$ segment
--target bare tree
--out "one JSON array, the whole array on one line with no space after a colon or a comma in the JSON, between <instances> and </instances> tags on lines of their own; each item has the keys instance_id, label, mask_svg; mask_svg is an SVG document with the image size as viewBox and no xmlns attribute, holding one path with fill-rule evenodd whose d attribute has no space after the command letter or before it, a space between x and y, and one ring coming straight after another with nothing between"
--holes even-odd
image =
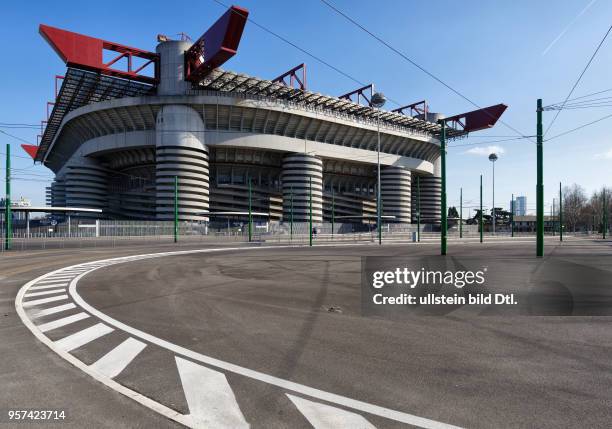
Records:
<instances>
[{"instance_id":1,"label":"bare tree","mask_svg":"<svg viewBox=\"0 0 612 429\"><path fill-rule=\"evenodd\" d=\"M563 191L563 209L564 223L569 226L571 230L575 233L583 215L585 207L587 203L587 197L585 191L581 186L574 183L574 184L565 187Z\"/></svg>"}]
</instances>

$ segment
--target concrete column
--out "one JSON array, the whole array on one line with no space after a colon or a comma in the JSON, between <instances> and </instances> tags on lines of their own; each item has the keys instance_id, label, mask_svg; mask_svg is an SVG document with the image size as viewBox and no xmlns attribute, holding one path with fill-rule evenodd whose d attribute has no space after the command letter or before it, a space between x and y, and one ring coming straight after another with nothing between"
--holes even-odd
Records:
<instances>
[{"instance_id":1,"label":"concrete column","mask_svg":"<svg viewBox=\"0 0 612 429\"><path fill-rule=\"evenodd\" d=\"M390 222L411 223L411 171L402 167L389 166L382 169L381 174L381 195L383 210L383 215L396 217Z\"/></svg>"},{"instance_id":2,"label":"concrete column","mask_svg":"<svg viewBox=\"0 0 612 429\"><path fill-rule=\"evenodd\" d=\"M293 190L293 218L294 222L309 222L309 194L310 178L312 178L312 217L313 223L321 223L323 220L323 167L322 160L310 154L298 153L294 153L284 157L282 165L283 213L283 219L289 222L291 214L291 193Z\"/></svg>"},{"instance_id":3,"label":"concrete column","mask_svg":"<svg viewBox=\"0 0 612 429\"><path fill-rule=\"evenodd\" d=\"M165 105L160 110L156 119L156 217L160 220L172 220L174 216L174 177L178 175L178 214L180 220L208 220L208 216L201 213L209 210L209 164L208 149L205 143L205 127L201 118L195 110L185 105Z\"/></svg>"}]
</instances>

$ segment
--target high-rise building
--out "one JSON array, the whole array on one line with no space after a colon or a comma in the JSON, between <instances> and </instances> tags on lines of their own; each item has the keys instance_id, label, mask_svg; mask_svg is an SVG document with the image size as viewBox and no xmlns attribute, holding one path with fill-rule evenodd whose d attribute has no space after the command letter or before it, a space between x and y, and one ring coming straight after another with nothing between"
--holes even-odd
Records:
<instances>
[{"instance_id":1,"label":"high-rise building","mask_svg":"<svg viewBox=\"0 0 612 429\"><path fill-rule=\"evenodd\" d=\"M517 216L525 216L526 214L527 200L526 196L518 196L514 201L514 215ZM512 207L512 201L511 199L510 206L510 211Z\"/></svg>"}]
</instances>

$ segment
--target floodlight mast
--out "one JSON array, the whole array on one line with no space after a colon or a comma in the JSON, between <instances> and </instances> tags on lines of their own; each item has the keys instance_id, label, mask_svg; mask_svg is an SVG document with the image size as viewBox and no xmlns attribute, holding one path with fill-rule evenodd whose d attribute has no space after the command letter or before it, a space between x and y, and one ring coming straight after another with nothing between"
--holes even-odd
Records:
<instances>
[{"instance_id":1,"label":"floodlight mast","mask_svg":"<svg viewBox=\"0 0 612 429\"><path fill-rule=\"evenodd\" d=\"M381 177L380 154L380 146L381 142L380 133L380 114L377 117L377 232L379 245L382 245L382 232L381 215L382 217L381 208ZM381 92L375 92L371 98L370 103L373 108L378 109L380 113L380 108L382 108L386 102L386 97Z\"/></svg>"}]
</instances>

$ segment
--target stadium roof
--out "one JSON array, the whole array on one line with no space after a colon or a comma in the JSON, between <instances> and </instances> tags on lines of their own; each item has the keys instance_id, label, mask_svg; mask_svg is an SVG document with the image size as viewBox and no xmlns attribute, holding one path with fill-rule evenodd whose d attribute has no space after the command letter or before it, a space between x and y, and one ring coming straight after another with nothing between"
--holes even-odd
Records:
<instances>
[{"instance_id":1,"label":"stadium roof","mask_svg":"<svg viewBox=\"0 0 612 429\"><path fill-rule=\"evenodd\" d=\"M383 122L437 135L440 131L440 125L400 113L374 109L349 100L295 88L276 82L220 69L215 69L196 85L197 89L236 93L288 101L313 108L333 111L361 118L374 120L378 118ZM105 100L154 94L156 89L153 85L85 70L69 67L65 75L35 157L35 161L41 162L54 139L66 114L82 106ZM466 134L464 130L447 128L447 139Z\"/></svg>"},{"instance_id":2,"label":"stadium roof","mask_svg":"<svg viewBox=\"0 0 612 429\"><path fill-rule=\"evenodd\" d=\"M150 94L154 89L153 85L147 84L74 68L68 68L51 112L36 155L35 160L41 163L48 148L54 139L66 114L80 107L91 103L119 98Z\"/></svg>"}]
</instances>

